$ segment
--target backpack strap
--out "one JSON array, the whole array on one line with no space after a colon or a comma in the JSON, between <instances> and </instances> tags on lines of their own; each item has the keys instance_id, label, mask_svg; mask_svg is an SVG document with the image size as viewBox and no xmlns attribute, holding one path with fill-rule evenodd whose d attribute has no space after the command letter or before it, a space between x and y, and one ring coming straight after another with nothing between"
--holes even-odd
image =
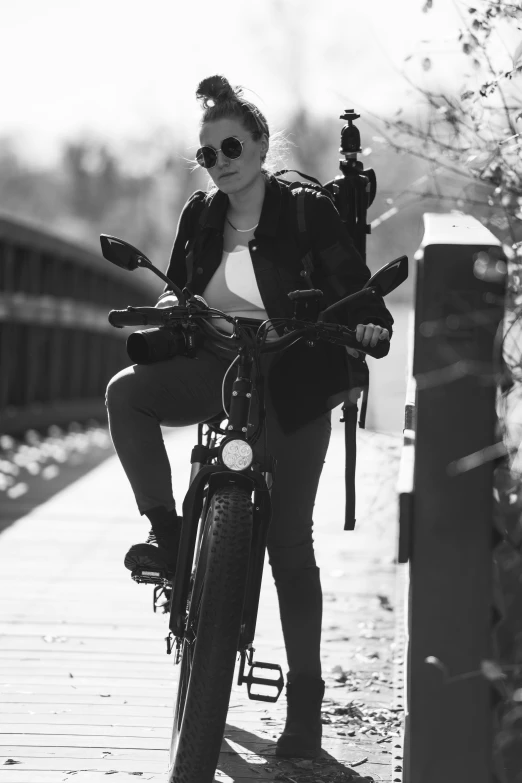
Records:
<instances>
[{"instance_id":1,"label":"backpack strap","mask_svg":"<svg viewBox=\"0 0 522 783\"><path fill-rule=\"evenodd\" d=\"M353 530L355 526L355 508L356 504L355 481L356 459L356 434L358 417L360 427L365 429L369 384L369 377L367 383L362 389L360 415L357 400L343 404L341 421L344 422L345 450L345 519L344 530ZM315 188L289 183L291 189L295 195L294 201L295 207L295 220L299 247L302 254L301 261L303 268L301 274L310 288L314 288L311 278L314 267L314 259L311 240L307 226L306 211L306 203L312 192L318 192Z\"/></svg>"},{"instance_id":2,"label":"backpack strap","mask_svg":"<svg viewBox=\"0 0 522 783\"><path fill-rule=\"evenodd\" d=\"M274 176L279 177L285 174L290 173L296 173L303 178L313 182L321 188L323 187L319 181L315 178L311 176L294 169L284 169L275 173Z\"/></svg>"},{"instance_id":3,"label":"backpack strap","mask_svg":"<svg viewBox=\"0 0 522 783\"><path fill-rule=\"evenodd\" d=\"M307 225L306 214L307 188L303 187L298 187L293 189L295 193L295 202L296 218L297 236L300 249L302 269L301 274L308 288L312 289L315 287L312 281L311 276L314 269L314 257Z\"/></svg>"},{"instance_id":4,"label":"backpack strap","mask_svg":"<svg viewBox=\"0 0 522 783\"><path fill-rule=\"evenodd\" d=\"M313 189L323 193L325 195L335 204L332 192L323 186L317 179L310 175L303 173L298 170L292 169L283 169L283 170L276 172L273 176L277 178L285 174L290 173L295 173L307 180L315 184L314 185ZM287 180L280 180L286 183L292 185L292 183ZM298 185L301 183L294 183Z\"/></svg>"},{"instance_id":5,"label":"backpack strap","mask_svg":"<svg viewBox=\"0 0 522 783\"><path fill-rule=\"evenodd\" d=\"M354 530L356 522L355 516L356 504L355 477L356 479L356 457L357 453L356 442L356 435L358 410L356 402L348 402L343 404L341 422L344 422L345 450L345 516L344 531Z\"/></svg>"},{"instance_id":6,"label":"backpack strap","mask_svg":"<svg viewBox=\"0 0 522 783\"><path fill-rule=\"evenodd\" d=\"M279 171L273 176L294 172L316 184L311 184L299 182L292 182L282 179L278 180L286 185L290 194L294 194L293 202L295 213L296 234L300 251L302 268L301 275L304 279L307 287L311 289L315 288L311 278L315 267L314 255L306 217L306 203L313 194L321 193L325 195L333 202L332 194L320 185L316 179L297 170L284 170Z\"/></svg>"}]
</instances>

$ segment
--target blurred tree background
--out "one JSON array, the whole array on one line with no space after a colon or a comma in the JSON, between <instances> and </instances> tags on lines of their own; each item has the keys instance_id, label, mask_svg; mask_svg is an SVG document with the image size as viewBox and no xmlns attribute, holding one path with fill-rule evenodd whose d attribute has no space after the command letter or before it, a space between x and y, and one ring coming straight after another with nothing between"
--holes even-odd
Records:
<instances>
[{"instance_id":1,"label":"blurred tree background","mask_svg":"<svg viewBox=\"0 0 522 783\"><path fill-rule=\"evenodd\" d=\"M442 54L422 40L415 51L405 51L401 76L409 84L408 101L387 117L374 114L347 94L339 94L338 115L318 114L306 101L304 22L295 12L293 3L271 0L268 14L262 18L282 44L273 53L277 67L283 69L293 100L279 128L291 142L288 157L279 167L297 168L326 182L338 173L338 150L342 123L337 117L348 107L361 114L362 162L377 172L377 196L367 216L374 227L368 242L368 263L372 270L401 253L412 257L423 236L423 212L460 210L475 215L512 248L522 239L521 145L519 132L522 121L520 83L522 45L520 4L498 0L455 0L462 24L448 31L465 64L462 78L449 89L440 87L437 66ZM11 217L28 221L88 246L98 252L100 232L120 235L139 247L165 270L181 208L192 191L207 187L207 175L193 168L194 140L181 139L177 128L158 127L145 136L123 139L117 146L105 138L90 134L66 140L59 161L47 167L28 160L11 136L0 139L0 212ZM413 281L413 275L394 295L410 303ZM418 0L428 15L438 0ZM331 53L342 60L342 50Z\"/></svg>"},{"instance_id":2,"label":"blurred tree background","mask_svg":"<svg viewBox=\"0 0 522 783\"><path fill-rule=\"evenodd\" d=\"M145 139L128 139L123 150L113 149L106 140L91 137L72 139L64 145L59 162L48 169L26 161L9 138L0 139L0 210L5 216L28 221L99 251L99 233L105 232L121 236L140 248L162 268L166 268L179 214L186 199L196 188L206 189L209 181L206 173L193 169L189 151L164 128ZM289 168L296 168L326 182L338 173L338 151L342 123L336 116L319 118L302 107L289 118L283 132L290 142L288 159L277 162ZM403 189L426 169L424 162L394 150L362 118L359 122L364 148L362 160L377 171L378 193L368 217L370 221L390 210L390 196ZM414 253L422 235L422 213L425 208L413 200L397 218L381 223L368 243L368 260L371 268L377 268L395 255ZM410 297L407 290L402 296ZM340 105L339 114L345 109Z\"/></svg>"},{"instance_id":3,"label":"blurred tree background","mask_svg":"<svg viewBox=\"0 0 522 783\"><path fill-rule=\"evenodd\" d=\"M423 181L423 189L417 189L418 195L449 208L453 205L476 216L512 250L515 258L522 235L522 92L519 85L522 72L522 4L502 0L454 1L461 22L457 37L466 65L461 81L448 90L416 83L405 74L418 100L421 111L418 118L404 117L400 107L393 118L377 118L390 146L397 151L407 152L430 164L432 184ZM405 62L415 59L422 70L428 72L436 66L436 58L425 52L405 56ZM434 0L426 0L423 7L426 14L432 10Z\"/></svg>"}]
</instances>

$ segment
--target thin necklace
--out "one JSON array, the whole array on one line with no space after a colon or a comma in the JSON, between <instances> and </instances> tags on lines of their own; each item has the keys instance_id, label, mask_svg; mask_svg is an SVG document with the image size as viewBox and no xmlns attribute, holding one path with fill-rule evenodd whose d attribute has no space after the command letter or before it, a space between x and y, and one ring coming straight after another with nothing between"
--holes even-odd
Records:
<instances>
[{"instance_id":1,"label":"thin necklace","mask_svg":"<svg viewBox=\"0 0 522 783\"><path fill-rule=\"evenodd\" d=\"M246 233L255 229L259 225L259 221L254 227L247 229L239 229L235 227L227 217L227 221L232 228L236 231L242 233Z\"/></svg>"}]
</instances>

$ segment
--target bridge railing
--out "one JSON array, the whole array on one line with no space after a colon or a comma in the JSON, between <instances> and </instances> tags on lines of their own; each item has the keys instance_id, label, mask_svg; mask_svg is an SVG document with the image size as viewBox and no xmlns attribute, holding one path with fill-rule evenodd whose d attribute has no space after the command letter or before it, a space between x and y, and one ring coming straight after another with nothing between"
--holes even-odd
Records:
<instances>
[{"instance_id":1,"label":"bridge railing","mask_svg":"<svg viewBox=\"0 0 522 783\"><path fill-rule=\"evenodd\" d=\"M407 636L406 711L402 783L428 783L432 781L488 783L497 780L493 770L493 692L489 680L481 674L483 662L492 658L493 637L492 614L493 460L496 437L495 401L497 380L494 359L503 317L505 266L499 241L480 222L466 215L425 214L425 236L416 258L416 287L410 373L405 414L404 443L398 488L400 513L399 562L409 564L409 588L407 592Z\"/></svg>"},{"instance_id":2,"label":"bridge railing","mask_svg":"<svg viewBox=\"0 0 522 783\"><path fill-rule=\"evenodd\" d=\"M0 433L14 433L51 424L91 418L104 419L104 390L111 376L129 363L124 347L129 330L117 330L108 325L107 316L110 309L152 303L162 286L142 271L131 275L108 263L101 255L12 219L0 218Z\"/></svg>"}]
</instances>

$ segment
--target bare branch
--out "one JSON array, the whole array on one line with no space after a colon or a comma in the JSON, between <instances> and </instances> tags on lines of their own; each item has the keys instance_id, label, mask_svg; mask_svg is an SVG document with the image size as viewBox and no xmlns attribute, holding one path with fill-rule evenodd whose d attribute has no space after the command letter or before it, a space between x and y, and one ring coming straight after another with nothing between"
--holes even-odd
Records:
<instances>
[{"instance_id":1,"label":"bare branch","mask_svg":"<svg viewBox=\"0 0 522 783\"><path fill-rule=\"evenodd\" d=\"M471 174L447 164L420 151L403 146L396 142L379 127L367 119L366 122L372 127L384 136L389 145L397 152L402 152L438 165L446 170L471 181L491 186L492 182L488 182L477 175ZM365 109L364 111L370 114L378 119L388 127L392 125L391 121L382 119L377 115L370 111ZM507 188L508 191L517 194L519 190L512 188Z\"/></svg>"},{"instance_id":2,"label":"bare branch","mask_svg":"<svg viewBox=\"0 0 522 783\"><path fill-rule=\"evenodd\" d=\"M516 129L512 122L504 93L500 85L499 80L488 53L486 46L479 44L488 65L490 72L496 81L496 85L502 101L505 112L507 122L510 129L513 133L516 133ZM478 40L470 28L469 24L463 15L457 3L453 0L453 5L459 16L469 35L473 37L478 43Z\"/></svg>"}]
</instances>

